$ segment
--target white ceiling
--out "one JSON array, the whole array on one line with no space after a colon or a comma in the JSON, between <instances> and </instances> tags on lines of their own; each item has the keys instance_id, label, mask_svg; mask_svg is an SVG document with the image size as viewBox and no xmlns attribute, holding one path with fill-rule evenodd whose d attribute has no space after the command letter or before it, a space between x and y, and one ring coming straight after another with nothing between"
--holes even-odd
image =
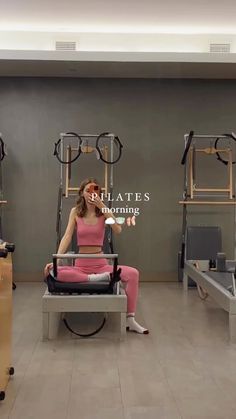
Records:
<instances>
[{"instance_id":1,"label":"white ceiling","mask_svg":"<svg viewBox=\"0 0 236 419\"><path fill-rule=\"evenodd\" d=\"M158 77L227 78L236 79L236 0L88 0L0 0L0 76L54 76L77 77ZM58 58L55 48L55 41L76 41L76 51L71 58L66 51L63 56ZM230 45L230 54L209 54L210 43ZM97 52L116 54L103 58L95 56ZM173 54L171 63L167 55L165 59L158 57L160 53ZM94 53L88 60L83 59L83 53ZM119 61L121 52L129 54ZM140 53L136 61L132 58L134 53ZM44 52L50 56L41 57ZM184 60L181 54L187 54ZM35 57L30 54L39 53ZM23 56L27 52L30 56ZM155 53L149 57L148 53Z\"/></svg>"},{"instance_id":2,"label":"white ceiling","mask_svg":"<svg viewBox=\"0 0 236 419\"><path fill-rule=\"evenodd\" d=\"M97 32L113 32L182 33L215 33L236 34L236 0L230 0L164 0L79 0L4 0L0 0L0 30L36 30L54 31Z\"/></svg>"}]
</instances>

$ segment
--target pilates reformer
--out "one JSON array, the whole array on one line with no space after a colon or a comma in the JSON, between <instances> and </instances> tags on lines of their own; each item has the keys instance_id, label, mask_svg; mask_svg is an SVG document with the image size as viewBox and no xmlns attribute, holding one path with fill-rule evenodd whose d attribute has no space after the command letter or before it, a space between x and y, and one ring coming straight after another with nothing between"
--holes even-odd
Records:
<instances>
[{"instance_id":1,"label":"pilates reformer","mask_svg":"<svg viewBox=\"0 0 236 419\"><path fill-rule=\"evenodd\" d=\"M213 298L215 302L229 314L229 334L231 342L236 343L236 287L235 278L236 260L226 260L224 270L218 268L216 259L216 264L212 263L212 260L209 261L205 260L188 260L185 262L184 273L184 290L188 292L188 278L191 278L197 285L200 298L206 300L209 296ZM210 267L215 265L216 267Z\"/></svg>"},{"instance_id":2,"label":"pilates reformer","mask_svg":"<svg viewBox=\"0 0 236 419\"><path fill-rule=\"evenodd\" d=\"M209 226L188 226L187 223L188 208L192 205L220 205L231 205L235 211L235 197L233 177L233 149L231 143L236 141L236 134L212 135L195 135L192 130L190 133L185 135L185 148L181 163L184 165L184 185L183 200L178 202L183 205L182 230L182 239L181 252L179 252L179 281L183 280L183 287L186 292L190 286L196 285L201 300L206 300L208 296L212 297L220 306L229 313L229 323L230 337L231 341L236 342L236 299L235 276L236 260L227 260L222 250L221 231L219 227ZM227 183L225 187L205 187L197 186L196 177L196 158L204 154L207 156L215 156L219 161L225 165L227 177ZM200 139L211 143L206 147L200 148L196 143ZM221 145L226 141L229 143L226 147ZM234 257L236 256L234 248Z\"/></svg>"},{"instance_id":3,"label":"pilates reformer","mask_svg":"<svg viewBox=\"0 0 236 419\"><path fill-rule=\"evenodd\" d=\"M113 313L118 315L120 337L123 338L126 331L126 319L127 299L125 293L119 287L121 269L117 269L118 259L118 254L103 254L102 256L113 261L113 270L109 281L100 281L73 283L63 282L57 280L57 259L68 259L73 260L77 258L101 258L100 254L53 254L53 271L45 280L48 287L43 297L43 302L42 306L43 312L43 339L54 339L56 338L60 322L62 317L65 325L69 331L83 338L91 337L101 331L106 321L106 315L104 315L101 325L92 332L84 333L72 330L65 318L65 313L73 312L106 313Z\"/></svg>"},{"instance_id":4,"label":"pilates reformer","mask_svg":"<svg viewBox=\"0 0 236 419\"><path fill-rule=\"evenodd\" d=\"M106 230L109 233L105 235L104 248L105 252L102 256L113 261L113 272L110 276L110 281L98 281L90 283L70 283L57 280L57 259L65 259L73 261L77 258L98 258L102 255L92 254L75 254L53 255L53 272L48 276L46 280L48 288L43 297L43 339L56 337L59 323L61 317L61 313L72 312L97 312L108 313L106 312L118 313L120 317L120 333L122 337L125 332L126 296L119 286L120 276L120 269L117 269L118 261L118 255L114 254L111 227L107 226ZM118 137L113 134L108 133L104 133L98 136L87 134L80 135L71 133L61 134L59 139L55 145L54 154L61 164L60 177L60 183L58 199L57 224L57 246L59 245L61 238L62 206L63 199L77 194L79 187L71 187L71 174L72 164L80 157L81 153L90 153L95 152L97 158L105 164L104 183L103 194L112 196L113 190L113 166L120 159L123 147ZM101 325L95 331L88 333L79 333L72 330L63 314L63 320L66 327L72 332L81 337L91 337L100 331L104 326L106 319L105 314ZM64 143L66 139L76 139L78 146L72 146ZM96 140L96 146L92 147L88 142ZM110 176L110 182L108 182L108 172Z\"/></svg>"},{"instance_id":5,"label":"pilates reformer","mask_svg":"<svg viewBox=\"0 0 236 419\"><path fill-rule=\"evenodd\" d=\"M101 258L101 255L95 254L53 254L53 270L48 276L45 281L48 285L48 289L43 298L43 337L51 339L56 336L61 316L61 313L69 312L107 312L120 313L120 331L122 336L124 334L126 305L126 296L120 291L120 278L121 268L117 269L118 263L118 254L102 254L106 259L113 260L113 271L110 275L110 280L97 281L91 282L70 283L57 280L57 259L70 260L74 260L78 258ZM64 316L63 321L69 331L80 337L87 338L93 336L101 331L106 321L106 315L104 315L101 325L92 332L83 333L72 330ZM54 317L53 324L52 321L52 311Z\"/></svg>"}]
</instances>

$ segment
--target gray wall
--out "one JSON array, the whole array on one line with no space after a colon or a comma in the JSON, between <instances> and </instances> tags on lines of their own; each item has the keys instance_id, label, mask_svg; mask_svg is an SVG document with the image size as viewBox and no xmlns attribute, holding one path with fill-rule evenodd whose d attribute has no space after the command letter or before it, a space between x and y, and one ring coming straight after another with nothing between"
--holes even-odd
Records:
<instances>
[{"instance_id":1,"label":"gray wall","mask_svg":"<svg viewBox=\"0 0 236 419\"><path fill-rule=\"evenodd\" d=\"M151 192L151 202L137 205L142 209L135 229L124 229L123 234L116 238L116 248L120 255L120 263L136 266L141 270L143 279L172 279L177 266L177 252L179 248L181 225L181 208L177 203L182 194L183 178L183 169L180 164L183 147L183 135L191 129L201 133L218 133L236 131L236 81L113 79L0 78L0 130L8 148L8 155L2 165L5 197L9 203L3 210L3 220L4 238L17 244L14 259L15 279L38 279L43 267L55 250L56 235L55 231L57 198L59 179L59 162L52 156L53 144L57 139L60 132L71 131L97 133L108 131L118 133L124 145L123 157L115 168L115 192ZM189 219L189 223L200 224L221 225L224 231L224 247L229 256L233 256L233 224L234 214L231 208L224 209L203 207L200 211L195 209ZM78 183L82 180L84 172L93 175L93 167L86 167L86 161L81 159L78 168ZM219 164L216 171L218 177L224 169ZM73 198L66 207L73 206ZM102 166L99 161L99 170L102 175ZM67 210L63 215L67 218Z\"/></svg>"}]
</instances>

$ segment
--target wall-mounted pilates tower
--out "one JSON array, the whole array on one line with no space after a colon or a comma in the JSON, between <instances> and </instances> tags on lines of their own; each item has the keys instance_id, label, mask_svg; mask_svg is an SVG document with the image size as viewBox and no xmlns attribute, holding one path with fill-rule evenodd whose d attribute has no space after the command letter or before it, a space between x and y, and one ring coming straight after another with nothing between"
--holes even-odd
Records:
<instances>
[{"instance_id":1,"label":"wall-mounted pilates tower","mask_svg":"<svg viewBox=\"0 0 236 419\"><path fill-rule=\"evenodd\" d=\"M105 197L109 192L109 196L112 197L113 191L113 165L118 162L122 154L122 145L118 136L112 133L106 132L99 134L80 134L73 132L68 132L66 133L61 133L57 142L55 143L54 154L60 162L60 182L58 194L57 221L56 232L57 230L57 248L58 248L61 238L62 215L63 207L63 200L70 197L78 194L79 188L79 170L78 160L81 155L89 155L93 153L95 158L103 163L104 172L103 179L102 191ZM72 172L75 166L74 164L77 160L76 171L76 184L73 184L73 179Z\"/></svg>"},{"instance_id":2,"label":"wall-mounted pilates tower","mask_svg":"<svg viewBox=\"0 0 236 419\"><path fill-rule=\"evenodd\" d=\"M236 135L233 133L229 134L213 135L208 134L204 135L195 134L193 130L189 134L184 134L184 151L181 162L184 167L184 174L183 197L179 202L183 207L182 220L182 234L181 257L181 267L183 270L186 257L186 250L185 246L186 242L187 220L190 206L235 206L236 205L235 194L234 174L233 167L235 163L234 157L235 155ZM212 184L212 179L208 179L211 167L207 166L208 172L204 178L205 185L199 184L198 173L199 169L198 162L205 156L210 162L210 158L217 159L224 167L225 183L223 186L218 184L218 177L214 176L214 184ZM236 220L234 216L234 226ZM234 252L236 252L236 245L235 247Z\"/></svg>"}]
</instances>

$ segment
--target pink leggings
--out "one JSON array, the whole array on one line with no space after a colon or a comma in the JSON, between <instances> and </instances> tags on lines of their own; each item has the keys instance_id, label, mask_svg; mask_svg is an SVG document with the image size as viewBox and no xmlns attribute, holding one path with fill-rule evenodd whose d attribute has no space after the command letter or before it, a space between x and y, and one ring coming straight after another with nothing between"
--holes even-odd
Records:
<instances>
[{"instance_id":1,"label":"pink leggings","mask_svg":"<svg viewBox=\"0 0 236 419\"><path fill-rule=\"evenodd\" d=\"M57 280L64 282L88 282L88 275L93 273L98 274L106 272L113 273L113 265L108 265L106 258L94 259L76 259L75 266L58 266L58 275ZM137 300L138 294L139 272L138 270L132 267L121 265L117 266L121 269L121 279L125 284L125 290L127 297L127 313L135 313L136 309Z\"/></svg>"}]
</instances>

